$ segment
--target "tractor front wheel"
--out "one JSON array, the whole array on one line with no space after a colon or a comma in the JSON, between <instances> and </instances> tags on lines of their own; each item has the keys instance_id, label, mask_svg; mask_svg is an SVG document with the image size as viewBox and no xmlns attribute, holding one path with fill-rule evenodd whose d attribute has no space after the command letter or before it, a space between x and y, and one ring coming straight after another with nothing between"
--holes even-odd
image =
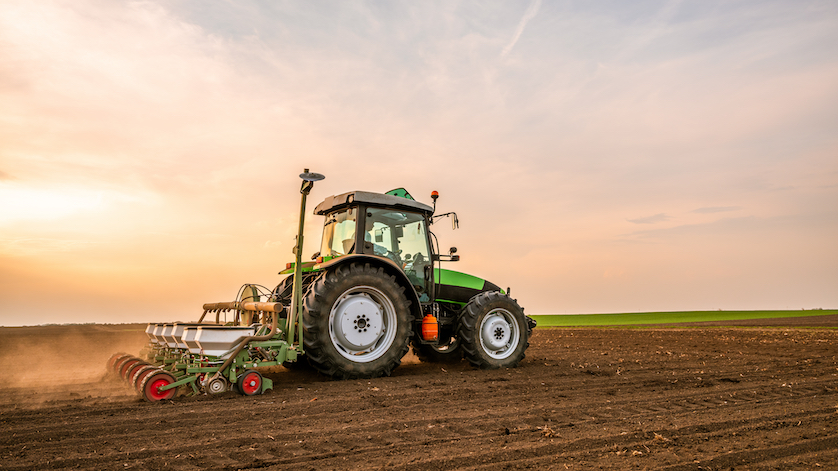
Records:
<instances>
[{"instance_id":1,"label":"tractor front wheel","mask_svg":"<svg viewBox=\"0 0 838 471\"><path fill-rule=\"evenodd\" d=\"M521 307L509 296L496 292L484 292L474 297L466 307L459 325L459 336L464 355L472 365L486 369L515 367L525 357L525 351L528 346L529 331L526 318Z\"/></svg>"},{"instance_id":2,"label":"tractor front wheel","mask_svg":"<svg viewBox=\"0 0 838 471\"><path fill-rule=\"evenodd\" d=\"M305 298L303 318L305 350L310 365L321 373L336 379L369 378L389 375L408 351L413 319L403 287L398 284L395 277L387 274L383 268L353 263L323 273L311 286Z\"/></svg>"}]
</instances>

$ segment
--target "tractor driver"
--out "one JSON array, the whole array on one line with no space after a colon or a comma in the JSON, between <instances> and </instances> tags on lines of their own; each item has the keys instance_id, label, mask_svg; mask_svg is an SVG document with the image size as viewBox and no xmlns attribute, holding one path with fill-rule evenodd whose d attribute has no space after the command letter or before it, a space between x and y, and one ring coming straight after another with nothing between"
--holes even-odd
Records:
<instances>
[{"instance_id":1,"label":"tractor driver","mask_svg":"<svg viewBox=\"0 0 838 471\"><path fill-rule=\"evenodd\" d=\"M397 252L392 251L387 247L376 242L384 242L383 231L389 232L393 229L390 225L383 221L377 221L373 216L374 212L369 211L365 220L365 232L364 236L366 249L372 248L375 255L387 257L401 267L402 263ZM380 233L376 237L376 230ZM378 227L376 228L376 223L378 223Z\"/></svg>"}]
</instances>

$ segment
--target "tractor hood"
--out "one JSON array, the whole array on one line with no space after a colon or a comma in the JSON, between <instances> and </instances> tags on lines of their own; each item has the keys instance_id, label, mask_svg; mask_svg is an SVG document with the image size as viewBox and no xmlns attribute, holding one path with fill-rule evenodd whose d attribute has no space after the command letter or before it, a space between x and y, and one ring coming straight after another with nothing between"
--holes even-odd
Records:
<instances>
[{"instance_id":1,"label":"tractor hood","mask_svg":"<svg viewBox=\"0 0 838 471\"><path fill-rule=\"evenodd\" d=\"M315 208L314 214L319 215L324 215L338 209L360 203L390 207L400 208L409 211L418 211L430 216L433 212L433 208L423 203L408 198L385 194L362 191L353 191L346 193L328 197Z\"/></svg>"},{"instance_id":2,"label":"tractor hood","mask_svg":"<svg viewBox=\"0 0 838 471\"><path fill-rule=\"evenodd\" d=\"M463 305L468 303L470 299L476 295L486 291L496 291L505 292L496 285L484 279L471 275L451 270L443 269L434 269L434 278L438 285L437 301L442 302L449 302Z\"/></svg>"}]
</instances>

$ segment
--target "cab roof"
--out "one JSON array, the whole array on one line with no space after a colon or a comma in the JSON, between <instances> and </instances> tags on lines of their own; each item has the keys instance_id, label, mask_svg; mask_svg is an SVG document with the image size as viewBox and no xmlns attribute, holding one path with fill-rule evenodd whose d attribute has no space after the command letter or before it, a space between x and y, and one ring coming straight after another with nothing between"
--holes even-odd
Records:
<instances>
[{"instance_id":1,"label":"cab roof","mask_svg":"<svg viewBox=\"0 0 838 471\"><path fill-rule=\"evenodd\" d=\"M353 191L342 194L325 198L314 210L314 214L323 215L345 207L361 204L366 204L383 207L401 209L411 211L418 211L430 215L434 212L432 207L414 200L398 196L362 191Z\"/></svg>"}]
</instances>

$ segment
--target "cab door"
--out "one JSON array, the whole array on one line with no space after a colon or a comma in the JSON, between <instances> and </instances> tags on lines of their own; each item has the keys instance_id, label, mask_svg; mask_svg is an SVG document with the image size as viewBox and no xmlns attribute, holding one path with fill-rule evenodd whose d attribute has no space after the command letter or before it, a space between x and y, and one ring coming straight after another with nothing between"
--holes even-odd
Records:
<instances>
[{"instance_id":1,"label":"cab door","mask_svg":"<svg viewBox=\"0 0 838 471\"><path fill-rule=\"evenodd\" d=\"M419 296L421 302L429 302L432 298L431 289L433 285L432 272L432 262L426 220L423 214L391 209L373 208L367 207L365 217L365 252L388 258L402 268Z\"/></svg>"}]
</instances>

